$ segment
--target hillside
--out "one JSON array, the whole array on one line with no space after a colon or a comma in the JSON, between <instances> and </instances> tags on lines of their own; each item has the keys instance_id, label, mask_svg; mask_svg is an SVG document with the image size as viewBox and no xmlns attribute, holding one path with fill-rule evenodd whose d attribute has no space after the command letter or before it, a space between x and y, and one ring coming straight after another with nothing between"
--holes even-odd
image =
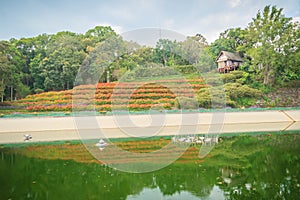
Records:
<instances>
[{"instance_id":1,"label":"hillside","mask_svg":"<svg viewBox=\"0 0 300 200\"><path fill-rule=\"evenodd\" d=\"M176 98L192 97L196 97L197 92L199 89L207 86L202 79L177 80L167 80L151 82L147 83L137 82L119 83L115 82L109 83L99 83L96 85L84 85L78 86L71 90L44 92L39 94L29 95L27 97L11 103L12 106L18 110L25 112L66 111L72 111L72 109L89 110L95 106L95 110L101 112L111 111L113 105L114 109L136 111L152 109L162 110L163 109L172 109L176 107ZM74 108L72 104L72 100L74 104Z\"/></svg>"}]
</instances>

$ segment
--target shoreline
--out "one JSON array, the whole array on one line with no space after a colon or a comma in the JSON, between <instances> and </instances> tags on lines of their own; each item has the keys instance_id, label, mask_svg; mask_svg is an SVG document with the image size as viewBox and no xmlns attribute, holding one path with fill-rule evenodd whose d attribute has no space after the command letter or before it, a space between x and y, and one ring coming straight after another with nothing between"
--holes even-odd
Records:
<instances>
[{"instance_id":1,"label":"shoreline","mask_svg":"<svg viewBox=\"0 0 300 200\"><path fill-rule=\"evenodd\" d=\"M158 111L159 110L141 111L116 111L112 112L110 111L104 112L90 111L91 115L100 116L123 115L136 115L159 114L177 114L200 113L205 113L222 112L226 113L237 112L253 112L276 111L281 111L300 110L300 107L269 107L261 108L257 107L259 108L232 108L214 109L210 109L200 108L197 110L182 110L178 109ZM0 119L2 118L6 119L7 118L23 118L46 117L73 117L77 115L72 112L73 111L51 111L51 112L21 113L17 112L9 114L1 113L0 114Z\"/></svg>"}]
</instances>

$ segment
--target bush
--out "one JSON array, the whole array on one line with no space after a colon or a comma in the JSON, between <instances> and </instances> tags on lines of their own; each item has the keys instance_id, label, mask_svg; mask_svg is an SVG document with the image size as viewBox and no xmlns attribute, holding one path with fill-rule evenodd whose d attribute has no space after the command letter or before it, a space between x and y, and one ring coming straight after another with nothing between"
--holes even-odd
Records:
<instances>
[{"instance_id":1,"label":"bush","mask_svg":"<svg viewBox=\"0 0 300 200\"><path fill-rule=\"evenodd\" d=\"M23 98L30 94L31 93L30 88L31 87L21 84L19 84L17 88L17 93L19 98Z\"/></svg>"},{"instance_id":2,"label":"bush","mask_svg":"<svg viewBox=\"0 0 300 200\"><path fill-rule=\"evenodd\" d=\"M260 90L252 88L247 85L242 85L239 83L228 83L224 85L224 86L226 93L230 100L234 101L235 103L235 107L240 106L250 106L254 104L256 100L256 98L258 98L262 97L262 93Z\"/></svg>"},{"instance_id":3,"label":"bush","mask_svg":"<svg viewBox=\"0 0 300 200\"><path fill-rule=\"evenodd\" d=\"M135 69L127 74L124 75L123 79L126 80L135 80L141 78L142 78L161 77L177 75L179 74L178 71L170 67L160 66L154 63L153 65L150 65L146 67L140 67Z\"/></svg>"},{"instance_id":4,"label":"bush","mask_svg":"<svg viewBox=\"0 0 300 200\"><path fill-rule=\"evenodd\" d=\"M237 71L232 71L228 74L234 75L232 76L235 76L236 79L239 79L245 76L247 73L243 71L235 70Z\"/></svg>"},{"instance_id":5,"label":"bush","mask_svg":"<svg viewBox=\"0 0 300 200\"><path fill-rule=\"evenodd\" d=\"M34 90L34 93L37 94L43 93L45 91L42 89L38 88Z\"/></svg>"},{"instance_id":6,"label":"bush","mask_svg":"<svg viewBox=\"0 0 300 200\"><path fill-rule=\"evenodd\" d=\"M212 86L218 86L223 85L222 77L219 75L211 75L211 76L209 75L208 77L204 78L205 83Z\"/></svg>"},{"instance_id":7,"label":"bush","mask_svg":"<svg viewBox=\"0 0 300 200\"><path fill-rule=\"evenodd\" d=\"M181 74L192 74L197 73L197 69L192 65L183 65L179 66L176 66L174 67L176 70L177 71Z\"/></svg>"},{"instance_id":8,"label":"bush","mask_svg":"<svg viewBox=\"0 0 300 200\"><path fill-rule=\"evenodd\" d=\"M247 85L242 85L239 83L228 83L224 85L225 90L227 94L228 94L231 99L235 100L243 97L247 97L254 98L261 97L262 95L261 91L257 89L252 88Z\"/></svg>"},{"instance_id":9,"label":"bush","mask_svg":"<svg viewBox=\"0 0 300 200\"><path fill-rule=\"evenodd\" d=\"M198 109L198 104L197 99L193 98L183 97L177 97L175 103L175 107L179 109Z\"/></svg>"},{"instance_id":10,"label":"bush","mask_svg":"<svg viewBox=\"0 0 300 200\"><path fill-rule=\"evenodd\" d=\"M208 88L203 88L199 90L197 97L199 105L199 107L210 108L223 108L226 104L226 96L224 92L222 87L212 87Z\"/></svg>"},{"instance_id":11,"label":"bush","mask_svg":"<svg viewBox=\"0 0 300 200\"><path fill-rule=\"evenodd\" d=\"M232 83L236 81L236 76L231 73L226 73L228 74L223 74L221 77L224 83L228 83L232 82Z\"/></svg>"},{"instance_id":12,"label":"bush","mask_svg":"<svg viewBox=\"0 0 300 200\"><path fill-rule=\"evenodd\" d=\"M262 97L262 95L261 91L250 87L246 85L242 85L239 83L226 83L223 89L223 87L219 87L203 88L199 90L197 98L198 98L199 107L210 108L224 108L226 104L226 106L234 107L245 106L249 106L253 105L256 101L256 98ZM224 88L226 95L224 95L223 90Z\"/></svg>"},{"instance_id":13,"label":"bush","mask_svg":"<svg viewBox=\"0 0 300 200\"><path fill-rule=\"evenodd\" d=\"M231 72L226 74L222 74L221 76L224 83L232 83L236 82L241 84L245 84L246 83L249 76L249 74L245 72L241 71L233 71Z\"/></svg>"}]
</instances>

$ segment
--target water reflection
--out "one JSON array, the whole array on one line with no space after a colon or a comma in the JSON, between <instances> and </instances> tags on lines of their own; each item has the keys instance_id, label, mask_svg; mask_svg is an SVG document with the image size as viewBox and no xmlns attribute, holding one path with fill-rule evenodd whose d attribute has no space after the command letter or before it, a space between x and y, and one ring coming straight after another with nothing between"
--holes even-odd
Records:
<instances>
[{"instance_id":1,"label":"water reflection","mask_svg":"<svg viewBox=\"0 0 300 200\"><path fill-rule=\"evenodd\" d=\"M165 168L155 172L140 174L134 174L119 172L104 165L80 163L70 160L48 160L36 158L29 158L13 152L8 148L1 148L0 173L0 190L1 198L6 199L111 199L224 199L297 199L300 195L300 137L296 134L278 135L254 137L250 136L227 138L214 149L208 157L197 163L193 162L175 163Z\"/></svg>"}]
</instances>

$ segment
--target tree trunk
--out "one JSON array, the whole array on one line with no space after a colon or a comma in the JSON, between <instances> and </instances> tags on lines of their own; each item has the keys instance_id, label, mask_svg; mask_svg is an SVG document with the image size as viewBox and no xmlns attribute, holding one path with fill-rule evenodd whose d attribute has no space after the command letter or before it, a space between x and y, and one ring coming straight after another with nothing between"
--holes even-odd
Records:
<instances>
[{"instance_id":1,"label":"tree trunk","mask_svg":"<svg viewBox=\"0 0 300 200\"><path fill-rule=\"evenodd\" d=\"M264 82L263 83L264 85L268 85L269 83L269 67L267 64L264 69L263 76L264 74Z\"/></svg>"},{"instance_id":2,"label":"tree trunk","mask_svg":"<svg viewBox=\"0 0 300 200\"><path fill-rule=\"evenodd\" d=\"M13 100L13 86L11 86L11 98L10 98L12 102Z\"/></svg>"},{"instance_id":3,"label":"tree trunk","mask_svg":"<svg viewBox=\"0 0 300 200\"><path fill-rule=\"evenodd\" d=\"M110 83L110 74L108 70L106 73L106 77L107 75L106 79L107 79L106 82L109 83Z\"/></svg>"},{"instance_id":4,"label":"tree trunk","mask_svg":"<svg viewBox=\"0 0 300 200\"><path fill-rule=\"evenodd\" d=\"M5 101L4 100L4 94L5 88L4 84L4 80L2 77L1 83L2 81L2 86L0 87L3 87L3 91L0 93L2 93L1 98L1 102ZM1 90L2 90L2 89L1 88Z\"/></svg>"}]
</instances>

